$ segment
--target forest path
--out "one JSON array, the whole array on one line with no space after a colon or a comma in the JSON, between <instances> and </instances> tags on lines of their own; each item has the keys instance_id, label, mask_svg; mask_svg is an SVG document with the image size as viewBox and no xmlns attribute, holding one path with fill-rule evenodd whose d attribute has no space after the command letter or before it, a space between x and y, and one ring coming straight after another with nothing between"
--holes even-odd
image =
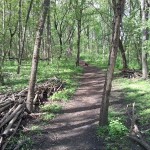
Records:
<instances>
[{"instance_id":1,"label":"forest path","mask_svg":"<svg viewBox=\"0 0 150 150\"><path fill-rule=\"evenodd\" d=\"M97 68L93 66L83 66L84 70L84 74L80 77L80 85L75 94L71 99L69 102L63 103L63 113L58 115L55 119L51 120L49 124L45 126L44 131L40 134L34 137L33 135L32 140L34 140L33 149L34 150L104 150L104 148L102 144L98 139L96 135L96 129L98 122L99 115L100 109L100 101L101 101L104 82L104 72Z\"/></svg>"}]
</instances>

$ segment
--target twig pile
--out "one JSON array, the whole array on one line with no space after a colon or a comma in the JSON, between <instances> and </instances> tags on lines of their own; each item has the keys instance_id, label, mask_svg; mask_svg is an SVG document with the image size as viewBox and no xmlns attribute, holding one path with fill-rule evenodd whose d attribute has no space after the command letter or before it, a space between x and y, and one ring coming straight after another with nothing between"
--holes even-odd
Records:
<instances>
[{"instance_id":1,"label":"twig pile","mask_svg":"<svg viewBox=\"0 0 150 150\"><path fill-rule=\"evenodd\" d=\"M16 133L17 132L23 118L27 115L26 110L26 102L28 90L27 88L20 92L8 95L5 95L0 97L0 149L3 150L5 149L11 139ZM47 100L47 96L48 97L53 94L53 93L63 89L64 87L64 83L60 80L56 78L52 78L43 84L37 85L35 87L35 92L34 105L36 106L38 102L38 105L43 104L43 101Z\"/></svg>"},{"instance_id":2,"label":"twig pile","mask_svg":"<svg viewBox=\"0 0 150 150\"><path fill-rule=\"evenodd\" d=\"M125 78L141 78L142 77L142 73L140 71L133 69L124 69L123 71L122 69L121 75Z\"/></svg>"}]
</instances>

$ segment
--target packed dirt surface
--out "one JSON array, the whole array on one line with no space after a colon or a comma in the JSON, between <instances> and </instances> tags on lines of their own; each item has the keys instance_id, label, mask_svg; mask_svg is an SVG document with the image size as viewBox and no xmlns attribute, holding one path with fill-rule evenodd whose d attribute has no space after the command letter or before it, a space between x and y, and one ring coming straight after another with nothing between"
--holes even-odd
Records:
<instances>
[{"instance_id":1,"label":"packed dirt surface","mask_svg":"<svg viewBox=\"0 0 150 150\"><path fill-rule=\"evenodd\" d=\"M87 65L83 65L84 70L84 74L80 77L80 84L75 94L69 102L65 102L61 105L63 105L63 109L61 114L57 115L55 119L54 119L48 124L44 126L44 129L42 129L42 133L34 136L31 138L34 142L33 146L33 150L104 150L104 146L102 142L97 138L96 134L96 130L98 123L100 108L100 103L101 101L104 82L105 75L104 72L97 68L92 66Z\"/></svg>"}]
</instances>

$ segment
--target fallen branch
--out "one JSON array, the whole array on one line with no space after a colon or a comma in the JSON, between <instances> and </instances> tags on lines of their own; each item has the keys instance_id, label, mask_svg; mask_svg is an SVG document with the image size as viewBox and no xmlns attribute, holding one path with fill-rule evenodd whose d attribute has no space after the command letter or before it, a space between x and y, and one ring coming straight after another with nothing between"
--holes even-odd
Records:
<instances>
[{"instance_id":1,"label":"fallen branch","mask_svg":"<svg viewBox=\"0 0 150 150\"><path fill-rule=\"evenodd\" d=\"M129 135L129 139L130 138L134 141L141 145L141 146L147 150L150 150L150 146L142 139L140 137L140 139L137 137Z\"/></svg>"},{"instance_id":2,"label":"fallen branch","mask_svg":"<svg viewBox=\"0 0 150 150\"><path fill-rule=\"evenodd\" d=\"M129 106L128 104L127 107L127 113L131 121L130 133L128 137L132 139L132 140L136 142L147 150L150 150L150 146L148 145L146 141L145 142L140 131L137 124L136 123L137 117L135 109L135 103L133 103L133 104Z\"/></svg>"},{"instance_id":3,"label":"fallen branch","mask_svg":"<svg viewBox=\"0 0 150 150\"><path fill-rule=\"evenodd\" d=\"M13 136L14 138L15 133L16 135L17 129L18 129L20 124L22 120L22 117L21 117L16 126L13 133L7 140L3 145L1 150L5 150L5 149L7 145L11 139Z\"/></svg>"}]
</instances>

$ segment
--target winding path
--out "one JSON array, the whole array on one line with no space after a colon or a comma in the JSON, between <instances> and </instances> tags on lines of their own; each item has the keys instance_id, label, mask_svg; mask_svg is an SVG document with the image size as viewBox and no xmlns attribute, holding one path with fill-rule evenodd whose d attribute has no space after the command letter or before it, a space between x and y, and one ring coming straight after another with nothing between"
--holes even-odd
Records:
<instances>
[{"instance_id":1,"label":"winding path","mask_svg":"<svg viewBox=\"0 0 150 150\"><path fill-rule=\"evenodd\" d=\"M46 126L43 135L35 139L33 147L34 147L33 150L104 150L104 148L101 142L97 140L96 133L96 127L98 123L99 114L100 110L100 104L104 82L104 72L97 68L92 66L83 66L84 68L84 73L80 80L80 85L78 89L75 94L69 102L65 103L63 103L63 113L59 115Z\"/></svg>"}]
</instances>

